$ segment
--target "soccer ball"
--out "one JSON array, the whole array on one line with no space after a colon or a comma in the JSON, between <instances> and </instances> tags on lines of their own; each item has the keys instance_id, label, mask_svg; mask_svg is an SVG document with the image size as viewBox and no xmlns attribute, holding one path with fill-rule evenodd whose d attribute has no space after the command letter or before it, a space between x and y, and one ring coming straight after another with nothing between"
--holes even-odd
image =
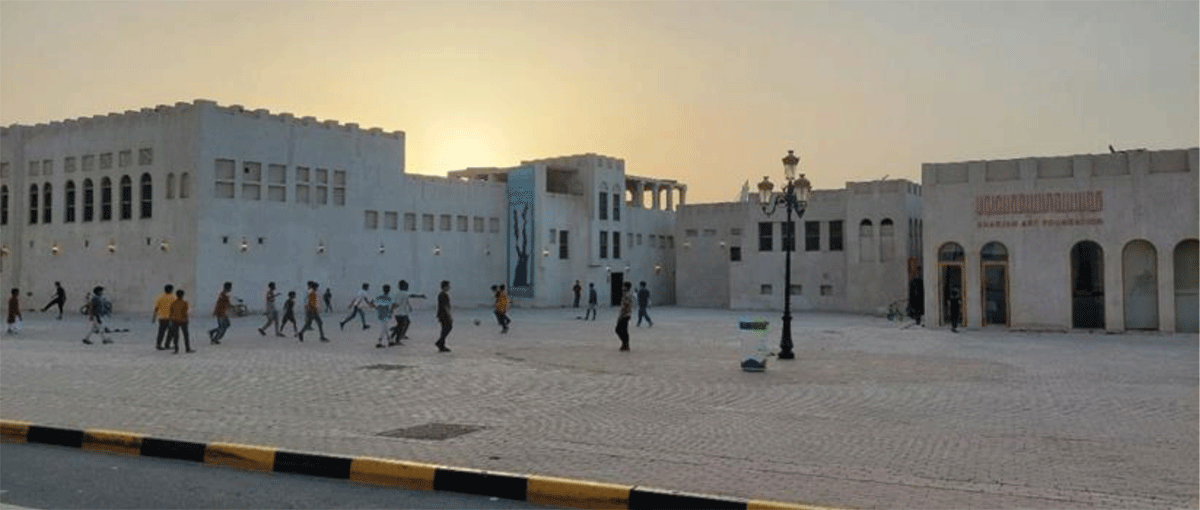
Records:
<instances>
[{"instance_id":1,"label":"soccer ball","mask_svg":"<svg viewBox=\"0 0 1200 510\"><path fill-rule=\"evenodd\" d=\"M474 325L478 326L481 324L481 320L480 319L476 319L473 321Z\"/></svg>"}]
</instances>

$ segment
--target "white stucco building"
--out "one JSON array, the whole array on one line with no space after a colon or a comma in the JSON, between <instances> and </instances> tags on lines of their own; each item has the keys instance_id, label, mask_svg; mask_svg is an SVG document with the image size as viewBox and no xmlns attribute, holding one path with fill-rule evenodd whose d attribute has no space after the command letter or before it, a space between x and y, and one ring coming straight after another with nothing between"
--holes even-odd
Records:
<instances>
[{"instance_id":1,"label":"white stucco building","mask_svg":"<svg viewBox=\"0 0 1200 510\"><path fill-rule=\"evenodd\" d=\"M922 165L926 232L924 239L927 316L933 324L946 324L945 296L953 285L962 289L964 322L972 327L997 326L1037 329L1065 329L1197 331L1197 263L1198 209L1197 148L1181 150L1124 151L1105 154L928 164Z\"/></svg>"},{"instance_id":2,"label":"white stucco building","mask_svg":"<svg viewBox=\"0 0 1200 510\"><path fill-rule=\"evenodd\" d=\"M675 235L683 241L678 255L677 294L680 305L744 309L783 309L785 247L796 238L792 257L792 309L882 314L890 304L907 298L907 283L921 259L922 186L910 181L897 179L865 182L848 182L843 190L813 190L802 218L794 219L794 235L786 233L786 217L782 207L768 218L753 195L737 202L690 205L679 208Z\"/></svg>"},{"instance_id":3,"label":"white stucco building","mask_svg":"<svg viewBox=\"0 0 1200 510\"><path fill-rule=\"evenodd\" d=\"M573 280L594 281L606 301L613 282L647 280L658 303L673 301L673 196L682 200L686 187L672 181L626 177L624 160L591 154L529 161L512 168L454 172L449 179L405 174L405 133L200 101L34 125L11 125L0 130L0 287L20 287L27 307L48 300L55 280L63 282L75 304L91 286L105 285L118 310L147 310L165 282L186 289L200 318L226 280L251 308L261 308L261 294L268 280L303 295L305 281L314 280L332 288L340 304L367 281L375 292L380 284L408 280L413 291L433 296L441 280L450 280L459 306L491 303L489 285L509 282L517 306L559 306L569 304ZM653 206L642 206L644 192L654 192Z\"/></svg>"}]
</instances>

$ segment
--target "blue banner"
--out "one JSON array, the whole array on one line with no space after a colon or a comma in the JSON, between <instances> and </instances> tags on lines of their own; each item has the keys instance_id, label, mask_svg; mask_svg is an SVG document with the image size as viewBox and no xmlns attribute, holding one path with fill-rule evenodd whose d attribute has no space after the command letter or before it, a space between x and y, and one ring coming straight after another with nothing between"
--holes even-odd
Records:
<instances>
[{"instance_id":1,"label":"blue banner","mask_svg":"<svg viewBox=\"0 0 1200 510\"><path fill-rule=\"evenodd\" d=\"M523 167L508 172L507 188L509 228L507 234L508 271L507 276L510 297L534 298L534 252L536 248L535 200L536 194L536 175L533 167Z\"/></svg>"}]
</instances>

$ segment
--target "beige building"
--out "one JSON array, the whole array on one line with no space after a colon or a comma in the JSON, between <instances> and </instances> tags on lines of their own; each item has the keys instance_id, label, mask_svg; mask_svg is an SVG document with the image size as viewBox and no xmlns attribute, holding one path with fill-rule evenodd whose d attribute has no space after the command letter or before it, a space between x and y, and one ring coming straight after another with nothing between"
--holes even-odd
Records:
<instances>
[{"instance_id":1,"label":"beige building","mask_svg":"<svg viewBox=\"0 0 1200 510\"><path fill-rule=\"evenodd\" d=\"M926 309L931 324L948 324L946 297L955 286L962 290L964 323L971 327L999 326L1036 329L1065 329L1197 331L1197 263L1198 212L1197 148L1184 150L1124 151L1106 154L924 164L923 175L926 234L924 238Z\"/></svg>"}]
</instances>

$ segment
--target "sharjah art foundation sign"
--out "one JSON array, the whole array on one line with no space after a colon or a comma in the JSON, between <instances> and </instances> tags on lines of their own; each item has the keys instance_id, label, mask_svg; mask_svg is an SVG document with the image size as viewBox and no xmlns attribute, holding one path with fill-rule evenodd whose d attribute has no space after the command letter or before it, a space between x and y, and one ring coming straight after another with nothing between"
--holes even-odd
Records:
<instances>
[{"instance_id":1,"label":"sharjah art foundation sign","mask_svg":"<svg viewBox=\"0 0 1200 510\"><path fill-rule=\"evenodd\" d=\"M1028 193L983 195L976 196L975 207L978 228L1023 228L1069 226L1089 226L1102 224L1103 220L1094 214L1103 211L1103 200L1102 191ZM1042 216L1057 213L1074 213L1067 217L1046 217ZM993 219L987 217L1025 215L1021 219L998 218Z\"/></svg>"}]
</instances>

